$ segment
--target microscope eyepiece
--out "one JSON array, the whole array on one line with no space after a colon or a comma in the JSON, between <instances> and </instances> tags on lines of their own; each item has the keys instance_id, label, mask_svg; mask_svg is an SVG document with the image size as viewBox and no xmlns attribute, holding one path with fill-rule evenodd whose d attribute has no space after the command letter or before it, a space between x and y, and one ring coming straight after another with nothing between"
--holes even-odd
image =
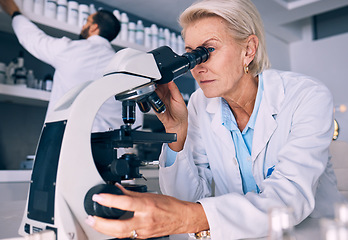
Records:
<instances>
[{"instance_id":1,"label":"microscope eyepiece","mask_svg":"<svg viewBox=\"0 0 348 240\"><path fill-rule=\"evenodd\" d=\"M204 62L208 59L209 55L209 52L205 47L201 46L200 46L193 50L194 51L184 53L182 56L187 58L189 62L189 69L193 69L195 66Z\"/></svg>"},{"instance_id":2,"label":"microscope eyepiece","mask_svg":"<svg viewBox=\"0 0 348 240\"><path fill-rule=\"evenodd\" d=\"M156 62L162 78L156 81L157 84L164 84L176 79L195 67L195 66L204 62L208 60L209 56L209 51L204 46L200 46L190 52L185 53L181 56L175 53L167 46L163 46L149 52L154 56Z\"/></svg>"}]
</instances>

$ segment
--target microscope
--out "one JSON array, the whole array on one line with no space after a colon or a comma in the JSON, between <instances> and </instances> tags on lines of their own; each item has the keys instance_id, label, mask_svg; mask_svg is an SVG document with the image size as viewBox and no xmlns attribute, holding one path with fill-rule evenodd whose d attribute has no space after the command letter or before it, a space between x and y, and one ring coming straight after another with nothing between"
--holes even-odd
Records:
<instances>
[{"instance_id":1,"label":"microscope","mask_svg":"<svg viewBox=\"0 0 348 240\"><path fill-rule=\"evenodd\" d=\"M94 193L104 193L122 194L121 190L114 185L118 181L142 177L139 168L141 161L133 154L127 154L117 157L117 149L131 147L135 144L154 142L167 143L176 141L176 134L143 132L131 128L135 120L135 109L136 105L145 113L152 108L157 112L165 111L165 106L155 92L156 85L170 82L209 58L209 51L203 47L199 47L190 52L180 56L173 52L169 47L163 46L147 53L129 48L117 52L106 69L103 77L97 80L86 82L72 89L56 104L52 113L46 117L37 148L24 215L19 231L19 235L24 235L50 231L54 231L55 239L62 240L111 239L109 237L97 232L85 223L88 214L109 218L120 218L127 213L116 208L106 208L93 202L91 198ZM96 114L101 105L113 95L117 101L122 101L123 111L122 115L124 124L120 129L103 132L91 133L93 122ZM133 191L146 192L146 185L125 186Z\"/></svg>"}]
</instances>

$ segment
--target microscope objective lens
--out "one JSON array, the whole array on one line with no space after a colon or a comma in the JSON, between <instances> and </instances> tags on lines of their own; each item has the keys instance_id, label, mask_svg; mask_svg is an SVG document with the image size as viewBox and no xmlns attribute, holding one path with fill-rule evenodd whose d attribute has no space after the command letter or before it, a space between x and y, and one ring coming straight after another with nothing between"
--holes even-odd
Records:
<instances>
[{"instance_id":1,"label":"microscope objective lens","mask_svg":"<svg viewBox=\"0 0 348 240\"><path fill-rule=\"evenodd\" d=\"M135 120L135 115L136 111L135 110L136 104L134 100L127 100L122 102L122 118L124 123L127 124L134 124Z\"/></svg>"},{"instance_id":2,"label":"microscope objective lens","mask_svg":"<svg viewBox=\"0 0 348 240\"><path fill-rule=\"evenodd\" d=\"M138 106L141 111L141 112L146 113L150 111L151 107L148 101L147 102L147 98L144 98L138 101L137 102Z\"/></svg>"},{"instance_id":3,"label":"microscope objective lens","mask_svg":"<svg viewBox=\"0 0 348 240\"><path fill-rule=\"evenodd\" d=\"M150 96L149 94L148 101L151 105L155 112L156 111L157 113L161 113L165 111L166 109L164 104L161 100L156 93L157 92L153 92Z\"/></svg>"}]
</instances>

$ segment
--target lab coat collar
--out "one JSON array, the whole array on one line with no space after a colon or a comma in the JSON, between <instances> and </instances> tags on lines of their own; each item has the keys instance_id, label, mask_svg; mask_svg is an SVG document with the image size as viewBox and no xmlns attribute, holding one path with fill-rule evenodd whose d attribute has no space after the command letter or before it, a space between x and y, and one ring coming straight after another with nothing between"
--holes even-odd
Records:
<instances>
[{"instance_id":1,"label":"lab coat collar","mask_svg":"<svg viewBox=\"0 0 348 240\"><path fill-rule=\"evenodd\" d=\"M263 101L263 103L268 105L271 114L274 115L278 114L285 96L285 89L282 77L280 76L281 72L279 71L270 69L263 72L264 84L264 95L262 99L264 98L267 100Z\"/></svg>"},{"instance_id":2,"label":"lab coat collar","mask_svg":"<svg viewBox=\"0 0 348 240\"><path fill-rule=\"evenodd\" d=\"M93 35L89 37L88 36L87 41L90 41L94 43L106 45L110 45L111 48L111 45L109 41L105 38L98 35Z\"/></svg>"},{"instance_id":3,"label":"lab coat collar","mask_svg":"<svg viewBox=\"0 0 348 240\"><path fill-rule=\"evenodd\" d=\"M206 109L207 112L213 114L217 113L220 110L221 113L221 98L219 98L215 97L217 98L209 98L207 99L208 103Z\"/></svg>"},{"instance_id":4,"label":"lab coat collar","mask_svg":"<svg viewBox=\"0 0 348 240\"><path fill-rule=\"evenodd\" d=\"M220 138L222 139L222 143L226 145L226 147L230 149L232 157L233 156L235 156L235 150L233 146L233 140L232 142L231 132L224 126L223 125L222 116L221 111L222 113L222 98L218 97L220 98L212 98L207 100L208 102L206 109L208 113L212 114L211 128L214 133Z\"/></svg>"},{"instance_id":5,"label":"lab coat collar","mask_svg":"<svg viewBox=\"0 0 348 240\"><path fill-rule=\"evenodd\" d=\"M208 103L206 107L206 111L211 114L212 114L212 118L211 125L212 129L216 132L220 132L222 128L227 130L222 124L221 107L222 109L222 98L209 98L211 99L207 99ZM217 135L221 136L220 134ZM229 132L228 130L227 132ZM229 135L230 137L230 134Z\"/></svg>"},{"instance_id":6,"label":"lab coat collar","mask_svg":"<svg viewBox=\"0 0 348 240\"><path fill-rule=\"evenodd\" d=\"M276 118L280 110L285 95L283 81L280 75L280 72L273 70L267 70L263 72L264 87L264 91L262 99L260 104L259 113L256 119L253 140L252 157L253 162L260 153L266 146L277 127L277 123Z\"/></svg>"}]
</instances>

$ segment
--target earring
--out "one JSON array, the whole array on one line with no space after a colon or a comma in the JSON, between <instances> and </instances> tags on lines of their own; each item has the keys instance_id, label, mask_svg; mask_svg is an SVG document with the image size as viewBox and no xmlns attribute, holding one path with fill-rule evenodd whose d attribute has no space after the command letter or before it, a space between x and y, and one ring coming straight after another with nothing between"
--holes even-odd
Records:
<instances>
[{"instance_id":1,"label":"earring","mask_svg":"<svg viewBox=\"0 0 348 240\"><path fill-rule=\"evenodd\" d=\"M249 73L249 69L247 65L245 65L244 68L244 73L247 74Z\"/></svg>"}]
</instances>

